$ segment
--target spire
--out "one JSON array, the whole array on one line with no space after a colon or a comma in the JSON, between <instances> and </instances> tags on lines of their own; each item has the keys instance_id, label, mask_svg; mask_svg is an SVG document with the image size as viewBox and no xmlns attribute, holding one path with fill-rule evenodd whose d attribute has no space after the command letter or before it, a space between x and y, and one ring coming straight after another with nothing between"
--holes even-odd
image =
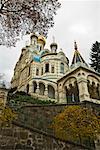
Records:
<instances>
[{"instance_id":1,"label":"spire","mask_svg":"<svg viewBox=\"0 0 100 150\"><path fill-rule=\"evenodd\" d=\"M75 49L74 56L73 57L71 66L73 66L78 63L82 64L86 64L84 65L89 66L87 64L79 52L78 49L76 41L74 41L74 51Z\"/></svg>"},{"instance_id":2,"label":"spire","mask_svg":"<svg viewBox=\"0 0 100 150\"><path fill-rule=\"evenodd\" d=\"M77 44L75 40L74 42L74 49L77 50L78 50Z\"/></svg>"}]
</instances>

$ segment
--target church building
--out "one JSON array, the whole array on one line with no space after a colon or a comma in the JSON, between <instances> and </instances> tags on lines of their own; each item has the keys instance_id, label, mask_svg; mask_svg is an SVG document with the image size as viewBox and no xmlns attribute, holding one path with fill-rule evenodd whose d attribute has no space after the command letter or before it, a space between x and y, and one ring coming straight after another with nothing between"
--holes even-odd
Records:
<instances>
[{"instance_id":1,"label":"church building","mask_svg":"<svg viewBox=\"0 0 100 150\"><path fill-rule=\"evenodd\" d=\"M11 87L16 89L16 91L23 91L33 96L42 100L50 100L54 101L58 103L76 103L84 101L88 101L100 104L100 73L96 72L91 68L89 66L85 61L78 50L76 42L74 44L74 48L75 50L72 62L70 66L69 65L69 60L61 49L58 53L58 46L56 42L51 43L50 48L51 49L45 49L45 46L46 42L45 38L41 36L37 36L36 34L32 34L30 38L30 45L26 46L27 47L22 48L20 57L14 69L14 74L11 83Z\"/></svg>"}]
</instances>

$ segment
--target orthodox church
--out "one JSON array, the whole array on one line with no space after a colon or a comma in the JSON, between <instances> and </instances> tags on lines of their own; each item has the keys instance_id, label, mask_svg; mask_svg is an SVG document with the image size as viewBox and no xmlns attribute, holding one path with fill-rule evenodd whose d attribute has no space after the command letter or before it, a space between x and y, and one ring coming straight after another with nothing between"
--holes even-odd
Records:
<instances>
[{"instance_id":1,"label":"orthodox church","mask_svg":"<svg viewBox=\"0 0 100 150\"><path fill-rule=\"evenodd\" d=\"M37 36L36 34L32 34L30 38L30 45L26 46L27 47L22 48L20 57L14 69L14 74L11 83L11 87L16 89L16 91L23 91L33 96L42 100L50 100L54 101L58 103L75 103L84 101L88 101L100 104L100 73L96 72L91 68L89 66L85 61L78 50L76 42L74 44L74 54L72 62L70 66L69 65L69 60L61 49L58 53L58 46L56 42L51 43L50 48L51 49L45 49L45 46L46 42L45 38L41 36Z\"/></svg>"}]
</instances>

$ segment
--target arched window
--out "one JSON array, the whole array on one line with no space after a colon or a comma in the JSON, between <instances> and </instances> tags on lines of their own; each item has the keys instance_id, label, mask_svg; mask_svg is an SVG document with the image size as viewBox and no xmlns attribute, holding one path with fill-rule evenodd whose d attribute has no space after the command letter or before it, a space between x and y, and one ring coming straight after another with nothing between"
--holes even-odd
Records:
<instances>
[{"instance_id":1,"label":"arched window","mask_svg":"<svg viewBox=\"0 0 100 150\"><path fill-rule=\"evenodd\" d=\"M46 64L45 65L45 73L49 72L49 63L48 63Z\"/></svg>"},{"instance_id":2,"label":"arched window","mask_svg":"<svg viewBox=\"0 0 100 150\"><path fill-rule=\"evenodd\" d=\"M69 84L69 88L65 87L66 94L67 102L68 103L78 103L79 101L79 92L77 82L75 82L73 87L72 84Z\"/></svg>"},{"instance_id":3,"label":"arched window","mask_svg":"<svg viewBox=\"0 0 100 150\"><path fill-rule=\"evenodd\" d=\"M55 99L55 89L50 85L48 85L48 97L52 99Z\"/></svg>"},{"instance_id":4,"label":"arched window","mask_svg":"<svg viewBox=\"0 0 100 150\"><path fill-rule=\"evenodd\" d=\"M39 69L37 67L36 72L37 77L39 74Z\"/></svg>"},{"instance_id":5,"label":"arched window","mask_svg":"<svg viewBox=\"0 0 100 150\"><path fill-rule=\"evenodd\" d=\"M90 95L90 98L95 99L100 99L99 85L98 83L96 86L95 82L91 82L93 83L91 85L88 79L87 85L88 87L88 91Z\"/></svg>"},{"instance_id":6,"label":"arched window","mask_svg":"<svg viewBox=\"0 0 100 150\"><path fill-rule=\"evenodd\" d=\"M60 73L64 73L64 64L62 62L60 65Z\"/></svg>"}]
</instances>

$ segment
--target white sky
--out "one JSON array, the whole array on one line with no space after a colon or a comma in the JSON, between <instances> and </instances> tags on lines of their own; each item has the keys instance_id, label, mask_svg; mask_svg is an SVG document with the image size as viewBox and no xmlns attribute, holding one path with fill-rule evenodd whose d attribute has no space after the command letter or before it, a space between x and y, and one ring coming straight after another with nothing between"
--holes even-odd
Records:
<instances>
[{"instance_id":1,"label":"white sky","mask_svg":"<svg viewBox=\"0 0 100 150\"><path fill-rule=\"evenodd\" d=\"M46 48L49 48L50 43L53 41L53 36L55 36L55 39L58 44L58 52L61 47L68 57L69 59L71 63L74 51L73 48L74 44L74 40L76 40L80 52L88 64L89 62L89 58L90 50L92 45L96 40L99 41L100 41L100 1L98 0L60 0L62 7L57 11L57 15L55 17L55 23L54 28L50 29L49 31ZM16 63L19 57L21 50L21 48L25 46L25 42L22 41L18 42L16 47L14 48L8 48L1 46L0 47L0 73L5 73L5 79L8 81L10 81L13 74L13 70Z\"/></svg>"}]
</instances>

